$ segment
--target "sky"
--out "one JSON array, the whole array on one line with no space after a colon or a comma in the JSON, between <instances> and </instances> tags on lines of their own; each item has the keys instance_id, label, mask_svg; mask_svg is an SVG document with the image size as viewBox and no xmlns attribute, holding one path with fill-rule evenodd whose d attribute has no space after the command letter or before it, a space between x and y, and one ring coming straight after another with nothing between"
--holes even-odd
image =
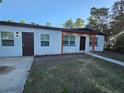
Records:
<instances>
[{"instance_id":1,"label":"sky","mask_svg":"<svg viewBox=\"0 0 124 93\"><path fill-rule=\"evenodd\" d=\"M53 26L61 27L64 22L69 19L72 18L73 21L75 21L77 17L78 19L79 17L85 20L86 23L88 21L86 21L90 14L90 9L93 7L98 7L96 8L104 7L111 8L112 4L113 6L114 1L118 1L116 0L2 0L2 3L0 5L0 20L10 20L12 19L18 22L22 20L24 20L28 23L33 22L40 24L44 24L48 22L52 23Z\"/></svg>"}]
</instances>

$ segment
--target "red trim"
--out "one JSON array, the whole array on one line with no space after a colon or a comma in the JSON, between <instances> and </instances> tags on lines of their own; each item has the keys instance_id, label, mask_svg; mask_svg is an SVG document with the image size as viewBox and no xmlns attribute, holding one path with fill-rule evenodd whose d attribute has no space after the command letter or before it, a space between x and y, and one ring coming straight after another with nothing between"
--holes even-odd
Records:
<instances>
[{"instance_id":1,"label":"red trim","mask_svg":"<svg viewBox=\"0 0 124 93\"><path fill-rule=\"evenodd\" d=\"M63 54L63 52L64 42L63 38L64 40L64 35L62 31L62 36L61 47L61 54Z\"/></svg>"},{"instance_id":2,"label":"red trim","mask_svg":"<svg viewBox=\"0 0 124 93\"><path fill-rule=\"evenodd\" d=\"M95 49L96 43L95 45L96 39L96 34L93 34L93 43L92 50L95 51Z\"/></svg>"}]
</instances>

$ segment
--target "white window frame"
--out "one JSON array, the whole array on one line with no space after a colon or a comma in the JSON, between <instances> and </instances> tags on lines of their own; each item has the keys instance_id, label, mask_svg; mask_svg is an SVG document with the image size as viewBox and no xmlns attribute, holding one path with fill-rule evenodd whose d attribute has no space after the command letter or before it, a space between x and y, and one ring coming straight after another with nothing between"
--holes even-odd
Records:
<instances>
[{"instance_id":1,"label":"white window frame","mask_svg":"<svg viewBox=\"0 0 124 93\"><path fill-rule=\"evenodd\" d=\"M42 47L46 47L50 46L50 35L48 34L41 34L41 45ZM43 38L44 37L46 38ZM43 43L44 43L44 44L43 45ZM46 44L45 45L45 43L46 43Z\"/></svg>"},{"instance_id":2,"label":"white window frame","mask_svg":"<svg viewBox=\"0 0 124 93\"><path fill-rule=\"evenodd\" d=\"M72 35L64 35L64 42L64 46L75 46L75 40L76 37ZM67 38L66 40L65 38L66 36ZM74 40L70 40L73 38ZM66 41L67 43L66 45L65 43ZM73 41L73 45L72 43Z\"/></svg>"},{"instance_id":3,"label":"white window frame","mask_svg":"<svg viewBox=\"0 0 124 93\"><path fill-rule=\"evenodd\" d=\"M10 46L11 47L11 46L14 46L14 32L1 32L1 44L2 46ZM7 34L7 33L11 33L12 35L10 39L9 36L8 37L6 36L5 38L4 35L2 35L3 33L6 33ZM7 43L4 42L7 42ZM10 42L11 42L11 43ZM8 44L7 44L8 43ZM12 44L11 44L12 43Z\"/></svg>"}]
</instances>

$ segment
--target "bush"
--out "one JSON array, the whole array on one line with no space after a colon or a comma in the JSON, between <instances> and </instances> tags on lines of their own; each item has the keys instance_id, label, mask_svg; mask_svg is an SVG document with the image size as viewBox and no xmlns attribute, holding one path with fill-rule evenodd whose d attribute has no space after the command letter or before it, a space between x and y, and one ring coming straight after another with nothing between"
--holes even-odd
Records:
<instances>
[{"instance_id":1,"label":"bush","mask_svg":"<svg viewBox=\"0 0 124 93\"><path fill-rule=\"evenodd\" d=\"M111 50L112 46L113 45L107 44L105 47L106 50Z\"/></svg>"},{"instance_id":2,"label":"bush","mask_svg":"<svg viewBox=\"0 0 124 93\"><path fill-rule=\"evenodd\" d=\"M69 90L69 88L68 87L64 87L63 92L64 93L70 93Z\"/></svg>"},{"instance_id":3,"label":"bush","mask_svg":"<svg viewBox=\"0 0 124 93\"><path fill-rule=\"evenodd\" d=\"M122 52L124 53L124 34L120 35L117 39L116 46L117 51Z\"/></svg>"}]
</instances>

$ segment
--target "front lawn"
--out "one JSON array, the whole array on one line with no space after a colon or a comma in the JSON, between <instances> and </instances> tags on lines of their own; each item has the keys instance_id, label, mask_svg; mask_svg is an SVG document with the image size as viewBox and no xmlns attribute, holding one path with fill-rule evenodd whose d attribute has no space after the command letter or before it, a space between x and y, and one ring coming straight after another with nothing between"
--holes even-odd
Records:
<instances>
[{"instance_id":1,"label":"front lawn","mask_svg":"<svg viewBox=\"0 0 124 93\"><path fill-rule=\"evenodd\" d=\"M102 52L94 52L95 54L99 54L99 55L110 58L117 60L122 61L124 62L124 54L115 52L113 51L106 51Z\"/></svg>"},{"instance_id":2,"label":"front lawn","mask_svg":"<svg viewBox=\"0 0 124 93\"><path fill-rule=\"evenodd\" d=\"M78 54L74 55L69 55L55 56L35 57L33 65L27 81L25 86L24 93L123 93L124 91L124 67L119 66L93 57L83 54Z\"/></svg>"}]
</instances>

